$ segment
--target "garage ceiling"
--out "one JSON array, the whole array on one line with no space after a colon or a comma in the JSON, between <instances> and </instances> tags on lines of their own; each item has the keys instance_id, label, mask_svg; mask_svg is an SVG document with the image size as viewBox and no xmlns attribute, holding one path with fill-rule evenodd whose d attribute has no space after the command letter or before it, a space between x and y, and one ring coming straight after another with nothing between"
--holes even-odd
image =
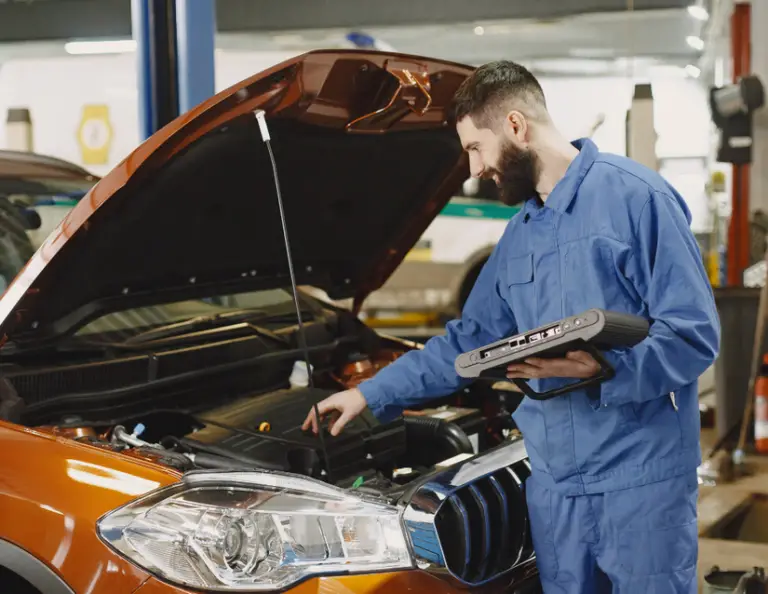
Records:
<instances>
[{"instance_id":1,"label":"garage ceiling","mask_svg":"<svg viewBox=\"0 0 768 594\"><path fill-rule=\"evenodd\" d=\"M686 9L690 0L445 0L217 0L218 47L225 50L272 51L298 53L317 48L349 47L347 36L351 31L362 31L398 51L433 56L476 65L505 56L524 63L540 74L640 75L656 65L680 67L699 61L699 52L688 45L686 36L703 34L704 23L691 18ZM63 51L62 40L131 37L130 0L0 0L0 62L13 56L58 54ZM36 41L43 42L5 45L1 42Z\"/></svg>"},{"instance_id":2,"label":"garage ceiling","mask_svg":"<svg viewBox=\"0 0 768 594\"><path fill-rule=\"evenodd\" d=\"M579 60L587 69L591 62L597 70L605 63L626 63L629 57L645 57L669 64L684 65L697 60L699 53L687 44L686 36L700 34L700 23L692 19L684 8L626 13L596 13L543 21L530 19L478 20L457 24L365 27L365 33L401 52L434 56L477 65L503 56L517 61L546 60L567 58ZM303 51L318 47L342 47L346 41L348 29L309 29L267 33L230 33L219 37L219 48L230 49Z\"/></svg>"},{"instance_id":3,"label":"garage ceiling","mask_svg":"<svg viewBox=\"0 0 768 594\"><path fill-rule=\"evenodd\" d=\"M677 8L684 8L690 0L474 0L392 0L385 2L378 0L217 0L217 18L219 31L270 31L342 27L349 28L457 23L491 20L530 19L547 19L586 13L625 11L629 7L637 11ZM0 42L53 39L127 36L131 34L130 0L0 0Z\"/></svg>"}]
</instances>

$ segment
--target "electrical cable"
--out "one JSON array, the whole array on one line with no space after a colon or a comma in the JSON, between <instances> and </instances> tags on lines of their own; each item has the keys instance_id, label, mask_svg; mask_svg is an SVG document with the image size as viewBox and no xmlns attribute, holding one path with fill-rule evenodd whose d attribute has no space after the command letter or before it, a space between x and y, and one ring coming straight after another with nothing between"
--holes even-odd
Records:
<instances>
[{"instance_id":1,"label":"electrical cable","mask_svg":"<svg viewBox=\"0 0 768 594\"><path fill-rule=\"evenodd\" d=\"M288 264L294 303L296 310L299 333L300 347L303 352L307 370L309 386L314 389L312 369L310 364L309 351L302 319L299 299L288 232L276 162L271 145L271 140L266 121L265 112L257 109L254 113L259 127L262 139L266 146L270 159L278 206L280 214L283 236ZM329 457L322 428L318 404L314 402L313 409L315 414L321 448L324 459L329 482L332 482L332 470L330 466Z\"/></svg>"}]
</instances>

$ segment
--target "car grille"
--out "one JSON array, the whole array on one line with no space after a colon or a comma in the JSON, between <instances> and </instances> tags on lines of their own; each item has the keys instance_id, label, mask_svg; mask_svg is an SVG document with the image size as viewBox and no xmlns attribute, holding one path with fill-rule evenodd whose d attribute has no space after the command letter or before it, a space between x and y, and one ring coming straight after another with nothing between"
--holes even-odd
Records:
<instances>
[{"instance_id":1,"label":"car grille","mask_svg":"<svg viewBox=\"0 0 768 594\"><path fill-rule=\"evenodd\" d=\"M478 456L431 478L414 493L409 502L404 517L415 554L421 561L432 566L436 573L447 573L463 585L474 586L481 585L524 566L528 568L534 565L535 558L530 533L523 485L530 474L530 466L521 441L495 449L491 455Z\"/></svg>"},{"instance_id":2,"label":"car grille","mask_svg":"<svg viewBox=\"0 0 768 594\"><path fill-rule=\"evenodd\" d=\"M526 545L530 545L527 511L519 469L506 468L462 488L444 502L436 516L435 523L439 539L443 549L447 567L465 582L472 584L484 582L513 567L529 552Z\"/></svg>"}]
</instances>

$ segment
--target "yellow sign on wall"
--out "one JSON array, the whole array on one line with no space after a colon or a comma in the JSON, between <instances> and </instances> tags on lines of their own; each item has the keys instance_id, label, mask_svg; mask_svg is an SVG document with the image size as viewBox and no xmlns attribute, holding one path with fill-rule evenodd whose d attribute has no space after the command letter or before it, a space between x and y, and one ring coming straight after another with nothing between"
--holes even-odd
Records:
<instances>
[{"instance_id":1,"label":"yellow sign on wall","mask_svg":"<svg viewBox=\"0 0 768 594\"><path fill-rule=\"evenodd\" d=\"M109 118L109 107L103 104L83 105L81 118L77 133L77 138L80 149L82 164L87 165L103 165L108 163L109 153L111 147L113 132Z\"/></svg>"}]
</instances>

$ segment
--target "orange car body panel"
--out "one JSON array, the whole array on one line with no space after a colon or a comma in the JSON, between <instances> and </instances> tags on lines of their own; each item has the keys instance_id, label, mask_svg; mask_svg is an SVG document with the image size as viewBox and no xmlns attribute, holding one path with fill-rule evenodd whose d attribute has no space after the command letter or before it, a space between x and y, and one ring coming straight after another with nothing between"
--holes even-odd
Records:
<instances>
[{"instance_id":1,"label":"orange car body panel","mask_svg":"<svg viewBox=\"0 0 768 594\"><path fill-rule=\"evenodd\" d=\"M149 577L147 573L117 555L98 538L95 524L102 515L153 489L177 482L180 476L167 468L144 461L127 457L67 439L6 423L0 421L0 466L3 470L0 486L0 516L2 520L1 538L25 550L47 565L76 592L101 593L132 592Z\"/></svg>"}]
</instances>

